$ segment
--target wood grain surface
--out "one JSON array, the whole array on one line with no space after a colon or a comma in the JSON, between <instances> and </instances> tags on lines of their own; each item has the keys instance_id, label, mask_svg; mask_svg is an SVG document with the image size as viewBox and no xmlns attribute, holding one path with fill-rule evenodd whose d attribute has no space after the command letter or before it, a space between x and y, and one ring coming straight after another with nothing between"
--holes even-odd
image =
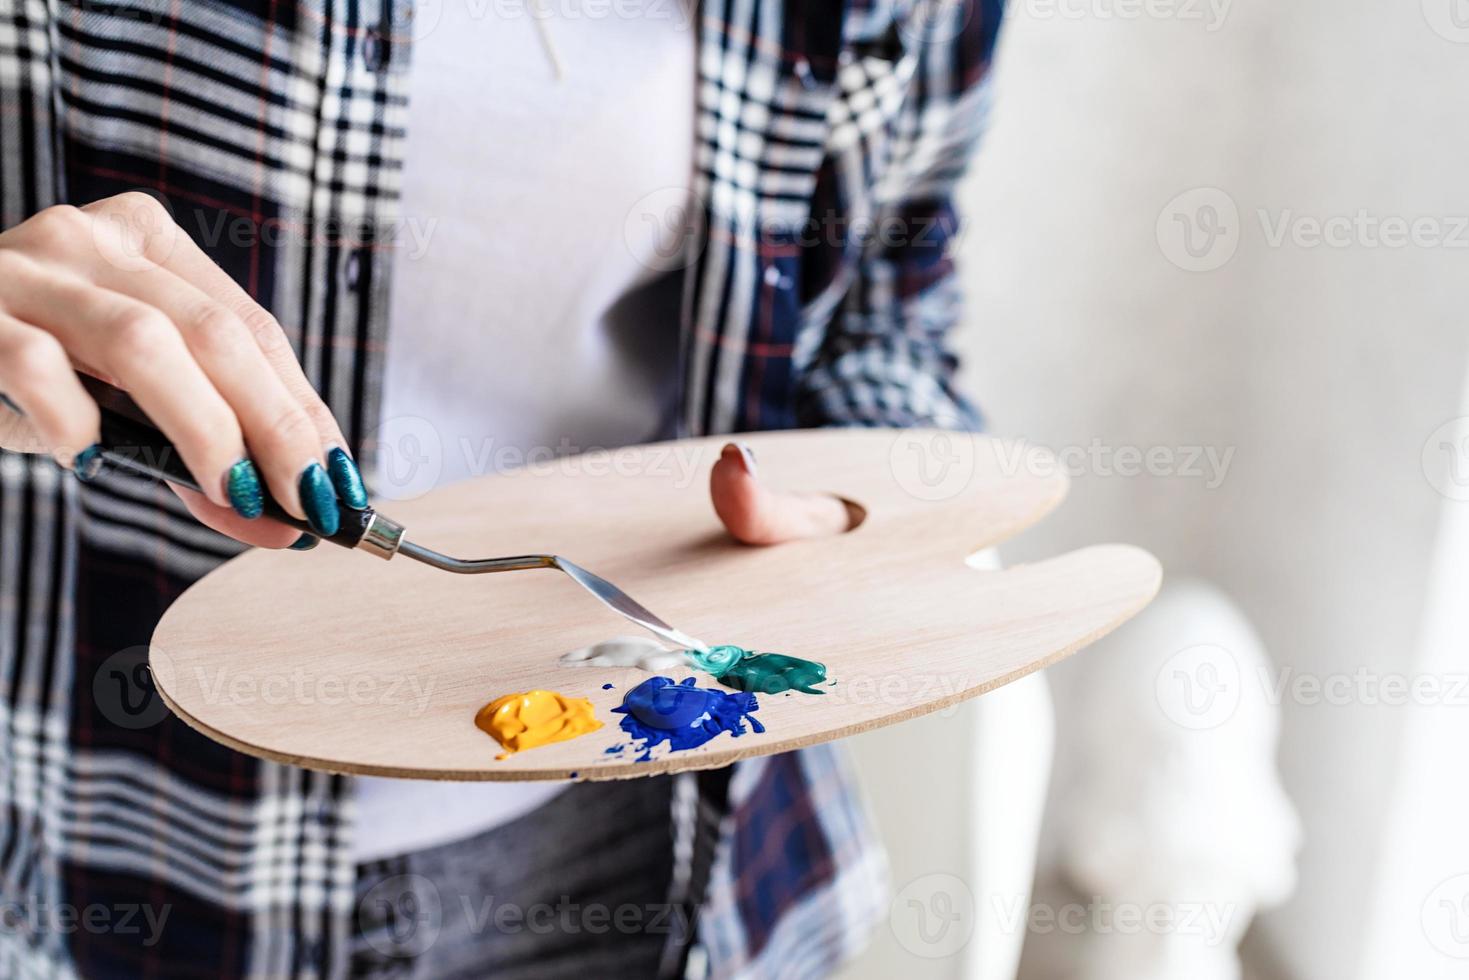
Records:
<instances>
[{"instance_id":1,"label":"wood grain surface","mask_svg":"<svg viewBox=\"0 0 1469 980\"><path fill-rule=\"evenodd\" d=\"M547 462L451 486L380 508L407 526L409 539L462 558L555 552L609 578L670 623L701 639L822 661L834 682L824 695L760 695L758 714L767 732L719 736L700 749L656 753L648 763L603 751L630 741L611 712L629 688L651 675L636 669L561 665L562 652L636 630L557 572L548 569L466 577L324 545L310 553L249 551L194 584L165 614L154 635L149 661L155 681L172 710L206 735L241 751L281 762L340 772L434 779L501 780L623 778L726 764L745 756L783 751L900 721L989 691L1076 651L1133 615L1155 595L1162 572L1150 554L1126 545L1091 546L1042 562L995 571L975 571L963 559L1034 524L1063 499L1067 480L1043 452L984 437L919 430L816 430L743 435L757 454L762 478L772 485L832 492L864 507L865 521L842 536L754 549L729 540L708 503L707 476L726 439L689 440ZM476 709L497 696L539 687L591 699L603 729L496 761L499 746L473 725Z\"/></svg>"}]
</instances>

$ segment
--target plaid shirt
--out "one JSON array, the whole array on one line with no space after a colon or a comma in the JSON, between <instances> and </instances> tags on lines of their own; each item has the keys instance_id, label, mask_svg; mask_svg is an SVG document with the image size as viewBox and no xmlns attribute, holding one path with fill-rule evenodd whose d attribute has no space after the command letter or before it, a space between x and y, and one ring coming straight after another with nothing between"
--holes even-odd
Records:
<instances>
[{"instance_id":1,"label":"plaid shirt","mask_svg":"<svg viewBox=\"0 0 1469 980\"><path fill-rule=\"evenodd\" d=\"M348 779L259 761L209 742L166 713L147 683L146 646L159 615L187 586L240 547L193 522L165 487L115 472L84 489L47 459L0 453L0 976L311 977L341 975L352 917L351 788ZM686 264L682 342L682 429L689 434L818 425L975 425L976 416L950 385L955 363L944 341L958 314L949 245L957 226L950 194L986 113L985 79L1000 16L999 0L706 0L698 12L696 215L703 219ZM416 24L407 5L389 0L6 0L0 7L0 229L57 202L83 203L136 188L161 195L183 227L284 325L306 369L360 454L370 457L378 406L408 99L405 68ZM674 796L685 858L707 888L698 930L712 976L817 976L858 947L885 906L884 864L840 755L826 746L681 778ZM160 938L124 915L136 906L169 913ZM86 925L86 910L107 919L103 931Z\"/></svg>"}]
</instances>

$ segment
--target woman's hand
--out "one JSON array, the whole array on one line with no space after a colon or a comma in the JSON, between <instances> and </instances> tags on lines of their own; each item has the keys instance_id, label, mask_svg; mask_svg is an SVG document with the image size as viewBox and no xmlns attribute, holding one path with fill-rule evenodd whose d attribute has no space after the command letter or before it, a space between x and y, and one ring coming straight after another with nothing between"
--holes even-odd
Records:
<instances>
[{"instance_id":1,"label":"woman's hand","mask_svg":"<svg viewBox=\"0 0 1469 980\"><path fill-rule=\"evenodd\" d=\"M0 406L0 435L8 448L41 447L84 477L99 436L99 410L73 372L77 368L125 390L174 444L204 493L175 488L201 522L248 543L280 548L298 539L299 532L274 522L253 520L261 513L261 479L284 509L327 535L336 531L338 497L355 508L367 506L366 492L334 418L307 381L279 324L199 249L159 202L142 193L127 193L79 208L55 206L0 234L0 388L25 414L24 423Z\"/></svg>"},{"instance_id":2,"label":"woman's hand","mask_svg":"<svg viewBox=\"0 0 1469 980\"><path fill-rule=\"evenodd\" d=\"M710 488L714 508L731 535L743 543L754 545L770 545L792 540L842 533L854 524L853 516L844 501L826 494L773 491L760 483L754 453L747 446L731 443L725 446L711 473Z\"/></svg>"},{"instance_id":3,"label":"woman's hand","mask_svg":"<svg viewBox=\"0 0 1469 980\"><path fill-rule=\"evenodd\" d=\"M79 208L55 206L0 234L0 389L26 414L22 419L0 405L0 445L24 451L48 451L67 468L86 463L99 434L99 410L74 374L77 368L127 391L177 448L203 492L174 487L198 519L215 529L250 544L281 548L297 540L299 532L259 517L261 478L277 501L294 516L308 520L324 535L335 532L336 499L365 508L366 492L335 419L308 383L279 324L200 250L153 197L131 192ZM840 532L852 524L847 507L833 496L774 492L760 484L750 450L731 443L713 469L710 486L714 507L734 538L755 546Z\"/></svg>"}]
</instances>

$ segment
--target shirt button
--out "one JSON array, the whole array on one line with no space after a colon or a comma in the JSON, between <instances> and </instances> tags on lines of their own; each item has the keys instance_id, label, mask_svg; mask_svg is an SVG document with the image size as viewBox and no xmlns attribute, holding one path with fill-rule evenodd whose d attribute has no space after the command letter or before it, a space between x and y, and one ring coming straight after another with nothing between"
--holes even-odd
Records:
<instances>
[{"instance_id":1,"label":"shirt button","mask_svg":"<svg viewBox=\"0 0 1469 980\"><path fill-rule=\"evenodd\" d=\"M774 266L769 266L766 270L764 276L765 283L769 286L774 287L779 287L782 283L782 275L778 268Z\"/></svg>"},{"instance_id":2,"label":"shirt button","mask_svg":"<svg viewBox=\"0 0 1469 980\"><path fill-rule=\"evenodd\" d=\"M383 69L384 46L378 29L373 29L363 38L362 55L364 63L369 70L376 72Z\"/></svg>"},{"instance_id":3,"label":"shirt button","mask_svg":"<svg viewBox=\"0 0 1469 980\"><path fill-rule=\"evenodd\" d=\"M301 966L314 966L318 964L322 956L323 951L321 942L314 938L302 938L299 943L298 950L298 957Z\"/></svg>"},{"instance_id":4,"label":"shirt button","mask_svg":"<svg viewBox=\"0 0 1469 980\"><path fill-rule=\"evenodd\" d=\"M794 71L802 86L809 90L814 89L819 85L808 58L801 57L794 65Z\"/></svg>"}]
</instances>

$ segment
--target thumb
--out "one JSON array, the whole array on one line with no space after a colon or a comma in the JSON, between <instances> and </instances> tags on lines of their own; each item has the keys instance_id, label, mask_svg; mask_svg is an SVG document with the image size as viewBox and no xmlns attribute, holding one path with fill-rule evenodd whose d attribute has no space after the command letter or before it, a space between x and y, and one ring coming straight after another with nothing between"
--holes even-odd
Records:
<instances>
[{"instance_id":1,"label":"thumb","mask_svg":"<svg viewBox=\"0 0 1469 980\"><path fill-rule=\"evenodd\" d=\"M844 501L826 494L773 491L760 480L754 454L747 445L731 442L724 447L711 472L710 489L714 509L732 536L742 543L753 545L771 545L793 540L838 534L853 526L852 516Z\"/></svg>"}]
</instances>

